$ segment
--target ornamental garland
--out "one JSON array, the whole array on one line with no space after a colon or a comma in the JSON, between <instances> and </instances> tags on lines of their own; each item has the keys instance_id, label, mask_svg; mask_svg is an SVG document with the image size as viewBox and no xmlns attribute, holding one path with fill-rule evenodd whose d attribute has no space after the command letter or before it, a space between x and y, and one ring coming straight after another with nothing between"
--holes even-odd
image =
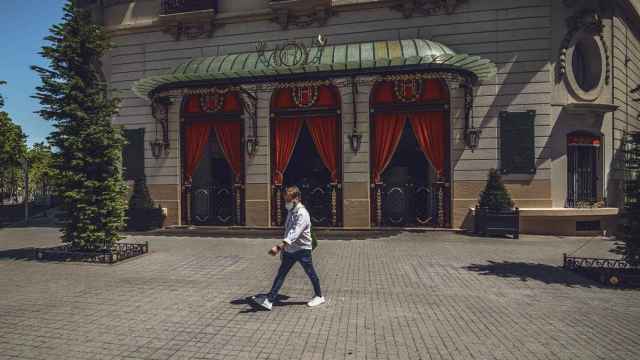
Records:
<instances>
[{"instance_id":1,"label":"ornamental garland","mask_svg":"<svg viewBox=\"0 0 640 360\"><path fill-rule=\"evenodd\" d=\"M414 80L398 80L394 81L394 91L397 98L401 101L407 103L417 102L422 94L423 88L423 84L421 80L412 79ZM405 96L405 90L408 82L411 84L413 90L412 94L408 97Z\"/></svg>"},{"instance_id":2,"label":"ornamental garland","mask_svg":"<svg viewBox=\"0 0 640 360\"><path fill-rule=\"evenodd\" d=\"M197 88L183 88L167 90L157 94L157 95L153 97L163 97L172 96L179 97L191 95L204 95L213 94L224 95L231 91L239 91L241 87L235 86L228 86L221 88L217 87Z\"/></svg>"},{"instance_id":3,"label":"ornamental garland","mask_svg":"<svg viewBox=\"0 0 640 360\"><path fill-rule=\"evenodd\" d=\"M427 79L439 79L447 81L449 87L456 86L462 82L466 81L466 77L454 72L437 71L439 72L434 72L377 76L365 79L356 79L355 82L359 85L366 86L373 85L380 81L414 80ZM154 95L153 99L168 97L179 97L191 95L221 94L225 94L231 91L241 91L241 86L232 85L221 88L217 87L180 88L163 91ZM273 89L331 85L338 87L350 87L353 81L350 79L342 80L321 80L294 82L287 82L265 83L257 85L260 91L265 91Z\"/></svg>"},{"instance_id":4,"label":"ornamental garland","mask_svg":"<svg viewBox=\"0 0 640 360\"><path fill-rule=\"evenodd\" d=\"M220 93L214 92L213 93L205 94L200 96L200 106L202 111L212 113L221 111L223 107L224 103L224 99ZM215 106L210 106L212 102Z\"/></svg>"},{"instance_id":5,"label":"ornamental garland","mask_svg":"<svg viewBox=\"0 0 640 360\"><path fill-rule=\"evenodd\" d=\"M465 81L465 78L463 76L456 73L446 72L430 72L428 73L400 74L396 75L392 75L384 76L381 80L388 81L416 80L429 79L440 79L448 81L459 82Z\"/></svg>"},{"instance_id":6,"label":"ornamental garland","mask_svg":"<svg viewBox=\"0 0 640 360\"><path fill-rule=\"evenodd\" d=\"M300 108L307 108L313 106L317 102L319 95L319 86L306 86L304 87L294 87L292 90L292 96L295 104ZM305 90L308 91L308 100L305 104L303 101L303 93Z\"/></svg>"},{"instance_id":7,"label":"ornamental garland","mask_svg":"<svg viewBox=\"0 0 640 360\"><path fill-rule=\"evenodd\" d=\"M320 80L316 81L312 81L292 82L280 83L276 83L272 86L275 88L290 88L307 87L316 86L314 87L324 86L322 85L327 86L332 84L332 82L328 80Z\"/></svg>"}]
</instances>

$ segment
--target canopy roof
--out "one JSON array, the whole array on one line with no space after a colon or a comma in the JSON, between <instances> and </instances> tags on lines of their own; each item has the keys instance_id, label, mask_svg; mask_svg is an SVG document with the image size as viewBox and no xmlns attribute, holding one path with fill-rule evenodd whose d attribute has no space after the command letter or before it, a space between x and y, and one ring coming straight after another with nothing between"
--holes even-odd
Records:
<instances>
[{"instance_id":1,"label":"canopy roof","mask_svg":"<svg viewBox=\"0 0 640 360\"><path fill-rule=\"evenodd\" d=\"M387 73L391 71L426 70L432 69L458 71L479 80L487 80L496 74L496 66L489 60L466 54L457 54L449 48L437 42L421 39L379 41L326 46L308 48L309 58L315 60L297 65L268 60L273 56L274 51L265 51L262 57L259 52L251 52L199 58L195 58L178 66L167 74L144 78L133 84L133 91L140 97L149 98L159 90L212 82L217 83L251 83L269 81L280 81L309 76L319 77L343 76L349 74L364 74Z\"/></svg>"}]
</instances>

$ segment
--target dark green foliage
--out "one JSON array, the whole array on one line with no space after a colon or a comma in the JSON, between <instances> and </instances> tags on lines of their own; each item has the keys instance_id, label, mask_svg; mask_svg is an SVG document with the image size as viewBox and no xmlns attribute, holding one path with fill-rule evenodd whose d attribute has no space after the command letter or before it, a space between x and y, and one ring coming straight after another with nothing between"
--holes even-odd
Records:
<instances>
[{"instance_id":1,"label":"dark green foliage","mask_svg":"<svg viewBox=\"0 0 640 360\"><path fill-rule=\"evenodd\" d=\"M54 122L54 130L48 141L56 149L52 161L54 171L53 182L54 193L60 201L63 241L71 243L74 247L86 250L109 248L122 237L117 233L124 227L126 201L125 196L126 188L122 179L121 156L124 140L121 130L112 126L111 119L117 112L118 99L108 97L107 85L102 81L100 59L111 46L103 27L92 23L90 12L76 8L76 0L69 0L65 6L62 23L52 26L49 36L44 39L50 43L42 48L41 55L49 61L49 68L32 67L41 78L42 85L38 87L36 97L43 106L39 112L43 118Z\"/></svg>"},{"instance_id":2,"label":"dark green foliage","mask_svg":"<svg viewBox=\"0 0 640 360\"><path fill-rule=\"evenodd\" d=\"M154 208L154 204L149 192L145 179L143 178L135 180L133 192L131 197L129 201L129 209L150 208Z\"/></svg>"},{"instance_id":3,"label":"dark green foliage","mask_svg":"<svg viewBox=\"0 0 640 360\"><path fill-rule=\"evenodd\" d=\"M19 160L24 158L27 149L26 146L26 136L23 132L20 126L14 123L7 112L0 111L0 172L12 167L16 167L20 166ZM0 93L0 110L4 105L4 99ZM7 84L3 81L0 81L0 85Z\"/></svg>"},{"instance_id":4,"label":"dark green foliage","mask_svg":"<svg viewBox=\"0 0 640 360\"><path fill-rule=\"evenodd\" d=\"M6 112L0 110L0 171L13 167L20 167L20 160L24 158L27 150L26 143L26 136L19 125L15 124Z\"/></svg>"},{"instance_id":5,"label":"dark green foliage","mask_svg":"<svg viewBox=\"0 0 640 360\"><path fill-rule=\"evenodd\" d=\"M2 95L0 93L0 108L4 107L4 99ZM1 81L0 79L0 86L3 85L7 84L6 83L5 81Z\"/></svg>"},{"instance_id":6,"label":"dark green foliage","mask_svg":"<svg viewBox=\"0 0 640 360\"><path fill-rule=\"evenodd\" d=\"M502 181L501 177L495 169L491 169L489 175L487 183L485 188L480 195L479 207L483 208L487 208L491 211L497 212L514 208L514 204Z\"/></svg>"},{"instance_id":7,"label":"dark green foliage","mask_svg":"<svg viewBox=\"0 0 640 360\"><path fill-rule=\"evenodd\" d=\"M625 260L630 263L636 265L640 265L640 132L630 136L627 157L627 168L629 175L627 179L625 195L626 200L625 209L625 222L623 238L625 243Z\"/></svg>"},{"instance_id":8,"label":"dark green foliage","mask_svg":"<svg viewBox=\"0 0 640 360\"><path fill-rule=\"evenodd\" d=\"M53 173L52 164L53 153L50 146L43 143L36 143L27 151L27 157L29 161L29 186L32 192L43 186L43 183L48 183L50 180ZM33 199L33 198L30 194L30 198Z\"/></svg>"},{"instance_id":9,"label":"dark green foliage","mask_svg":"<svg viewBox=\"0 0 640 360\"><path fill-rule=\"evenodd\" d=\"M15 124L10 117L8 113L0 110L0 203L14 197L22 186L23 181L21 179L23 171L20 161L25 158L26 150L26 136L19 125ZM0 93L0 108L4 107L4 99ZM4 81L0 81L0 85L6 84Z\"/></svg>"}]
</instances>

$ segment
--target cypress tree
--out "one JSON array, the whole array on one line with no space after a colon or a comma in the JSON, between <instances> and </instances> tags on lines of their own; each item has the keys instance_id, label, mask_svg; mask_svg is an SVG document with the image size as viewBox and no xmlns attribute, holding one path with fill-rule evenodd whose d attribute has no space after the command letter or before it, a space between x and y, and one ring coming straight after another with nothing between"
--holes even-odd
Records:
<instances>
[{"instance_id":1,"label":"cypress tree","mask_svg":"<svg viewBox=\"0 0 640 360\"><path fill-rule=\"evenodd\" d=\"M121 129L112 126L111 120L117 112L118 99L109 97L106 83L102 80L100 59L111 46L103 26L93 23L90 12L77 6L77 0L70 0L65 4L62 22L51 27L49 36L44 39L49 43L42 47L41 55L49 61L49 68L31 66L40 76L42 84L37 89L36 99L40 101L42 107L39 113L43 118L54 122L54 130L49 138L49 143L57 150L53 155L53 181L54 193L61 201L62 241L84 250L108 249L118 240L122 238L118 233L124 226L126 203L126 187L122 177L121 158L122 148L125 142Z\"/></svg>"},{"instance_id":2,"label":"cypress tree","mask_svg":"<svg viewBox=\"0 0 640 360\"><path fill-rule=\"evenodd\" d=\"M496 212L513 208L514 204L502 181L502 179L497 170L491 168L485 189L481 192L480 197L479 206L482 208L487 208L491 211Z\"/></svg>"}]
</instances>

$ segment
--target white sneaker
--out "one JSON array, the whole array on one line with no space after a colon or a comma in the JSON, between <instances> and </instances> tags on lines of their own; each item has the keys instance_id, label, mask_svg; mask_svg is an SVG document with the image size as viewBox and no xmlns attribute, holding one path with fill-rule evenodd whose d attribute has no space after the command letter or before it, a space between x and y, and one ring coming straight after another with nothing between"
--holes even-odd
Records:
<instances>
[{"instance_id":1,"label":"white sneaker","mask_svg":"<svg viewBox=\"0 0 640 360\"><path fill-rule=\"evenodd\" d=\"M271 311L272 309L272 304L267 297L261 296L257 296L252 297L252 299L256 304L267 310Z\"/></svg>"},{"instance_id":2,"label":"white sneaker","mask_svg":"<svg viewBox=\"0 0 640 360\"><path fill-rule=\"evenodd\" d=\"M325 298L316 296L306 304L310 307L313 307L318 306L324 303L325 303Z\"/></svg>"}]
</instances>

